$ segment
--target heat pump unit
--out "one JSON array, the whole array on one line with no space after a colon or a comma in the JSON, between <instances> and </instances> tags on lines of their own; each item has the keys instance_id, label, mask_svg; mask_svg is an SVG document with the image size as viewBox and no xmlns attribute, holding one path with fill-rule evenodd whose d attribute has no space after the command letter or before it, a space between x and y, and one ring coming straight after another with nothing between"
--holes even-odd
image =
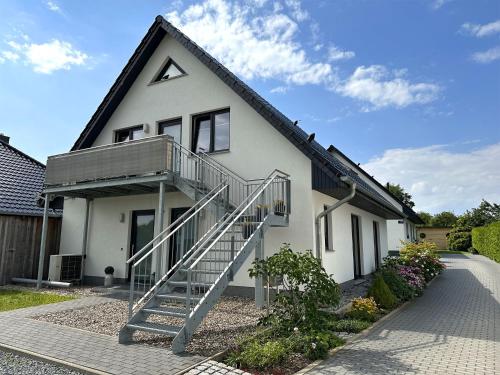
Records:
<instances>
[{"instance_id":1,"label":"heat pump unit","mask_svg":"<svg viewBox=\"0 0 500 375\"><path fill-rule=\"evenodd\" d=\"M67 282L78 281L81 279L82 255L80 254L64 254L62 255L51 255L50 259L49 268L49 281L63 281Z\"/></svg>"}]
</instances>

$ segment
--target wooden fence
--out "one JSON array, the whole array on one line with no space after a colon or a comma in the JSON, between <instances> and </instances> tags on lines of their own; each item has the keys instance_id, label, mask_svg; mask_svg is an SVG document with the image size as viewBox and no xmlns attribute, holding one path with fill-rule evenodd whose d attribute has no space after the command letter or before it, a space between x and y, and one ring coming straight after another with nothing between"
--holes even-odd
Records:
<instances>
[{"instance_id":1,"label":"wooden fence","mask_svg":"<svg viewBox=\"0 0 500 375\"><path fill-rule=\"evenodd\" d=\"M37 277L41 235L43 217L0 215L0 285L9 284L12 277L19 277L35 279ZM61 218L50 218L48 226L46 254L44 268L44 280L48 275L48 271L50 255L59 253L61 222Z\"/></svg>"}]
</instances>

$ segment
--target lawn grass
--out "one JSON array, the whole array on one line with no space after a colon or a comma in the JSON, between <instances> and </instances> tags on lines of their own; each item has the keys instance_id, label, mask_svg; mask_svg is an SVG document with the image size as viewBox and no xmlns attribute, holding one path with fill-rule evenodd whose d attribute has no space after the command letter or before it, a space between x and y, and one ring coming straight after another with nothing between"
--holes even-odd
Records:
<instances>
[{"instance_id":1,"label":"lawn grass","mask_svg":"<svg viewBox=\"0 0 500 375\"><path fill-rule=\"evenodd\" d=\"M458 254L467 255L471 253L465 251L461 251L443 250L438 250L437 253L442 255L451 254Z\"/></svg>"},{"instance_id":2,"label":"lawn grass","mask_svg":"<svg viewBox=\"0 0 500 375\"><path fill-rule=\"evenodd\" d=\"M70 296L65 296L49 293L45 293L25 291L5 289L6 290L0 290L0 311L5 311L40 305L61 302L74 299L76 297Z\"/></svg>"}]
</instances>

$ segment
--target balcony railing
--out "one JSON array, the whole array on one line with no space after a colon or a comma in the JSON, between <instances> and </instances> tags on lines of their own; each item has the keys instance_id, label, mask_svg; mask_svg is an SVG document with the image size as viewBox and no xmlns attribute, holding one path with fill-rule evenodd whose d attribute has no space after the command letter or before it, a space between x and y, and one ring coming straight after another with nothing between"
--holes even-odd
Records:
<instances>
[{"instance_id":1,"label":"balcony railing","mask_svg":"<svg viewBox=\"0 0 500 375\"><path fill-rule=\"evenodd\" d=\"M153 174L166 171L171 171L175 159L174 154L174 143L171 137L164 135L95 147L48 157L45 180L45 186L70 185L82 182L133 176Z\"/></svg>"}]
</instances>

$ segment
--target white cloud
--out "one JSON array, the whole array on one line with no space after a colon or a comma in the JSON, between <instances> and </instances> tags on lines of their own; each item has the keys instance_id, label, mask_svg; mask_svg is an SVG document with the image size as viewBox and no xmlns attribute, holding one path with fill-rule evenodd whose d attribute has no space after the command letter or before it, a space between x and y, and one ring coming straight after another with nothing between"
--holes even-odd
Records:
<instances>
[{"instance_id":1,"label":"white cloud","mask_svg":"<svg viewBox=\"0 0 500 375\"><path fill-rule=\"evenodd\" d=\"M343 50L333 45L329 47L328 52L328 57L329 61L332 61L347 60L355 57L355 52L346 50Z\"/></svg>"},{"instance_id":2,"label":"white cloud","mask_svg":"<svg viewBox=\"0 0 500 375\"><path fill-rule=\"evenodd\" d=\"M372 65L367 67L363 66L358 67L348 79L334 87L334 90L344 96L359 100L366 103L370 103L371 107L366 107L365 110L375 110L391 106L403 108L413 104L424 104L436 100L441 89L437 84L429 83L413 83L404 78L407 70L401 69L390 72L388 69L380 65Z\"/></svg>"},{"instance_id":3,"label":"white cloud","mask_svg":"<svg viewBox=\"0 0 500 375\"><path fill-rule=\"evenodd\" d=\"M300 0L285 0L286 5L291 9L292 15L298 22L303 21L309 18L309 13L305 10L302 8Z\"/></svg>"},{"instance_id":4,"label":"white cloud","mask_svg":"<svg viewBox=\"0 0 500 375\"><path fill-rule=\"evenodd\" d=\"M478 52L474 53L471 57L475 62L482 63L486 64L500 59L500 46L496 46L498 47L494 47L482 52Z\"/></svg>"},{"instance_id":5,"label":"white cloud","mask_svg":"<svg viewBox=\"0 0 500 375\"><path fill-rule=\"evenodd\" d=\"M439 9L447 3L448 3L454 0L433 0L431 3L431 7L433 10L437 10Z\"/></svg>"},{"instance_id":6,"label":"white cloud","mask_svg":"<svg viewBox=\"0 0 500 375\"><path fill-rule=\"evenodd\" d=\"M61 41L55 39L49 42L39 44L35 43L26 43L20 44L14 41L6 42L11 47L12 51L2 51L2 56L14 62L21 61L27 65L32 66L34 72L46 74L50 74L58 70L70 70L72 66L80 66L85 65L89 57L88 55L74 48L69 42Z\"/></svg>"},{"instance_id":7,"label":"white cloud","mask_svg":"<svg viewBox=\"0 0 500 375\"><path fill-rule=\"evenodd\" d=\"M500 142L469 152L452 152L444 146L431 146L419 148L394 149L386 150L382 156L372 159L362 167L382 183L389 181L393 183L399 183L413 196L417 210L429 211L434 213L446 210L451 210L460 213L469 208L477 206L483 198L489 201L500 203L500 169L497 164L500 159Z\"/></svg>"},{"instance_id":8,"label":"white cloud","mask_svg":"<svg viewBox=\"0 0 500 375\"><path fill-rule=\"evenodd\" d=\"M290 16L276 7L267 14L257 14L256 9L259 5L254 3L250 7L248 2L237 2L231 3L225 0L206 0L199 4L189 6L182 12L174 11L167 14L166 18L178 27L197 43L207 50L236 74L246 79L260 78L265 79L277 79L289 85L320 84L327 84L334 79L333 69L328 62L312 62L302 45L297 39L299 28L297 22L306 18L306 14L301 10L299 1L286 1Z\"/></svg>"},{"instance_id":9,"label":"white cloud","mask_svg":"<svg viewBox=\"0 0 500 375\"><path fill-rule=\"evenodd\" d=\"M271 93L283 94L289 91L290 87L288 86L278 86L270 90Z\"/></svg>"},{"instance_id":10,"label":"white cloud","mask_svg":"<svg viewBox=\"0 0 500 375\"><path fill-rule=\"evenodd\" d=\"M499 20L483 25L480 24L464 23L461 27L460 31L467 34L478 37L483 37L495 34L496 33L500 33L500 20Z\"/></svg>"},{"instance_id":11,"label":"white cloud","mask_svg":"<svg viewBox=\"0 0 500 375\"><path fill-rule=\"evenodd\" d=\"M53 1L48 0L46 3L47 8L52 11L57 13L61 13L61 9L58 5L58 4Z\"/></svg>"}]
</instances>

